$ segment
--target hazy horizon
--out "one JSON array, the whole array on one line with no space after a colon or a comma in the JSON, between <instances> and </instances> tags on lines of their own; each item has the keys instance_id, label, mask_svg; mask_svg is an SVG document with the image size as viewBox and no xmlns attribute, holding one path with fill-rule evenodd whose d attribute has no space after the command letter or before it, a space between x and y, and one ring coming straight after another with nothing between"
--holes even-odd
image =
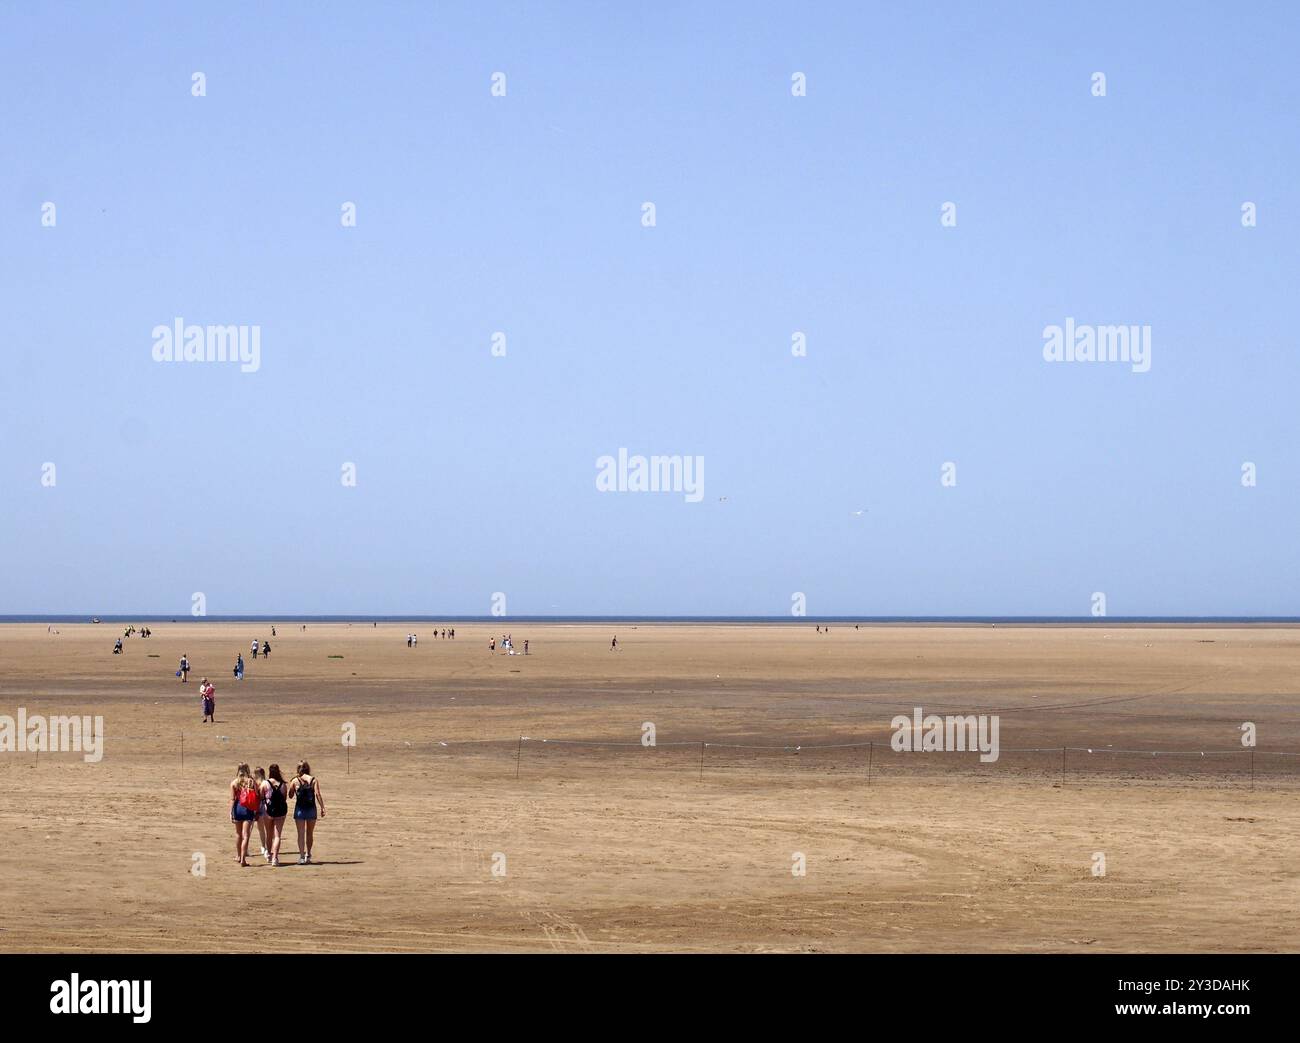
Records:
<instances>
[{"instance_id":1,"label":"hazy horizon","mask_svg":"<svg viewBox=\"0 0 1300 1043\"><path fill-rule=\"evenodd\" d=\"M101 623L130 622L314 622L413 622L443 624L489 624L507 626L513 623L563 624L628 623L755 623L783 625L814 625L820 623L859 624L960 624L1005 623L1011 625L1085 625L1099 627L1141 624L1223 623L1300 624L1300 616L1223 616L1207 615L1185 616L1006 616L964 615L857 616L849 615L792 617L788 615L542 615L494 616L420 613L374 614L251 613L202 616L175 616L149 612L132 614L54 613L0 614L0 623L88 623L97 618Z\"/></svg>"}]
</instances>

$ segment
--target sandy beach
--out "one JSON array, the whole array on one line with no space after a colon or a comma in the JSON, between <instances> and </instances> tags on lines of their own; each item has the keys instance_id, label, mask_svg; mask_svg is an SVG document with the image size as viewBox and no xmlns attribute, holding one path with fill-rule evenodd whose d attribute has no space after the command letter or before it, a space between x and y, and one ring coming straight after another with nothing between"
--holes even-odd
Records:
<instances>
[{"instance_id":1,"label":"sandy beach","mask_svg":"<svg viewBox=\"0 0 1300 1043\"><path fill-rule=\"evenodd\" d=\"M1300 630L1286 627L973 627L761 625L631 625L456 624L457 640L433 639L431 624L301 624L280 621L270 661L249 659L249 640L270 636L268 623L158 623L111 655L118 624L0 625L0 714L102 715L106 745L97 764L76 753L2 752L0 951L1294 951L1300 948L1300 757L1300 722L1294 685ZM237 761L291 768L303 756L312 762L328 800L312 867L295 867L292 821L285 826L287 867L236 867L226 793ZM899 754L890 749L891 717L914 711L999 715L1003 752L995 764L965 753ZM216 724L201 724L197 681L205 674L217 684ZM500 634L531 642L529 656L501 654ZM1240 743L1244 721L1259 734L1255 757ZM188 685L173 676L182 652L195 667ZM238 651L248 667L240 684L230 675ZM350 723L358 738L349 754L340 737ZM647 722L658 745L641 744Z\"/></svg>"}]
</instances>

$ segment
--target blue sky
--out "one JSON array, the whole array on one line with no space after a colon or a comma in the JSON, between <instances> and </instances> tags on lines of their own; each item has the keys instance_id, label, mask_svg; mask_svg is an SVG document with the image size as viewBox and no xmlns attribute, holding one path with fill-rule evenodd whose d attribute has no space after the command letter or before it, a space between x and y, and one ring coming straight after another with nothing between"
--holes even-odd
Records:
<instances>
[{"instance_id":1,"label":"blue sky","mask_svg":"<svg viewBox=\"0 0 1300 1043\"><path fill-rule=\"evenodd\" d=\"M1125 4L817 5L383 4L107 5L5 5L0 10L0 300L10 329L0 390L0 613L185 612L201 590L211 613L488 613L492 592L506 592L509 614L784 614L801 591L811 614L1088 614L1099 590L1111 615L1300 614L1300 431L1296 326L1300 79L1294 5ZM154 362L151 330L176 320L261 326L261 368ZM1152 368L1044 362L1042 329L1065 321L1151 326ZM704 457L705 497L596 491L596 458L619 451ZM807 333L807 357L791 356L792 332ZM1257 204L1258 227L1242 228L1243 202ZM341 227L343 202L357 204L357 227ZM493 332L507 333L507 356L491 356ZM806 73L807 97L791 96L792 73ZM957 227L939 224L946 201L957 203ZM1242 462L1257 465L1258 485L1242 487ZM491 96L492 73L506 73L506 97ZM945 461L958 467L955 487L939 483ZM642 227L643 202L656 204L656 227Z\"/></svg>"}]
</instances>

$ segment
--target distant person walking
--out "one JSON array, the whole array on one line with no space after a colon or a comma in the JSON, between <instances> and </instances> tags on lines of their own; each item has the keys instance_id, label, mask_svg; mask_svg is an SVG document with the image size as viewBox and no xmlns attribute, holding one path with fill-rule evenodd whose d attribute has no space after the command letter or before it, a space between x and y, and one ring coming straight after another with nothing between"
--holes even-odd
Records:
<instances>
[{"instance_id":1,"label":"distant person walking","mask_svg":"<svg viewBox=\"0 0 1300 1043\"><path fill-rule=\"evenodd\" d=\"M323 818L325 814L325 806L318 779L313 776L308 761L298 763L295 778L289 783L288 796L295 799L294 817L298 835L299 865L310 865L315 826L318 815Z\"/></svg>"},{"instance_id":2,"label":"distant person walking","mask_svg":"<svg viewBox=\"0 0 1300 1043\"><path fill-rule=\"evenodd\" d=\"M268 658L271 650L270 646L269 641L264 641L262 648L262 656L264 659Z\"/></svg>"},{"instance_id":3,"label":"distant person walking","mask_svg":"<svg viewBox=\"0 0 1300 1043\"><path fill-rule=\"evenodd\" d=\"M215 688L206 677L201 680L200 690L203 718L201 723L215 722Z\"/></svg>"},{"instance_id":4,"label":"distant person walking","mask_svg":"<svg viewBox=\"0 0 1300 1043\"><path fill-rule=\"evenodd\" d=\"M617 638L616 634L613 638L610 649L612 651L616 651L618 642L617 643Z\"/></svg>"},{"instance_id":5,"label":"distant person walking","mask_svg":"<svg viewBox=\"0 0 1300 1043\"><path fill-rule=\"evenodd\" d=\"M187 683L188 679L188 674L191 668L187 657L184 653L180 660L177 674L181 679L183 683Z\"/></svg>"},{"instance_id":6,"label":"distant person walking","mask_svg":"<svg viewBox=\"0 0 1300 1043\"><path fill-rule=\"evenodd\" d=\"M231 783L230 789L231 799L231 820L235 827L237 854L237 861L240 866L248 866L247 853L253 823L256 819L261 797L247 763L240 763L237 768L237 776Z\"/></svg>"},{"instance_id":7,"label":"distant person walking","mask_svg":"<svg viewBox=\"0 0 1300 1043\"><path fill-rule=\"evenodd\" d=\"M251 658L255 660L258 656L259 645L257 639L253 639L250 646Z\"/></svg>"},{"instance_id":8,"label":"distant person walking","mask_svg":"<svg viewBox=\"0 0 1300 1043\"><path fill-rule=\"evenodd\" d=\"M123 640L120 636L116 641L113 650L113 654L121 654L123 650Z\"/></svg>"},{"instance_id":9,"label":"distant person walking","mask_svg":"<svg viewBox=\"0 0 1300 1043\"><path fill-rule=\"evenodd\" d=\"M237 681L242 681L244 675L245 665L241 654L237 653L237 661L234 670L234 676Z\"/></svg>"},{"instance_id":10,"label":"distant person walking","mask_svg":"<svg viewBox=\"0 0 1300 1043\"><path fill-rule=\"evenodd\" d=\"M527 655L529 654L529 640L525 638L524 645L524 654Z\"/></svg>"}]
</instances>

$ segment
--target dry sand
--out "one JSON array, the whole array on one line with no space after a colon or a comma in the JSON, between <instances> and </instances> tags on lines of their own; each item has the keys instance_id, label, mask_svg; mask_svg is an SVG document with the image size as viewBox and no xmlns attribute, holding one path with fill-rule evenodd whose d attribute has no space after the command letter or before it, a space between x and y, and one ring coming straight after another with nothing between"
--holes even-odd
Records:
<instances>
[{"instance_id":1,"label":"dry sand","mask_svg":"<svg viewBox=\"0 0 1300 1043\"><path fill-rule=\"evenodd\" d=\"M267 624L160 623L112 656L119 625L0 625L0 714L102 714L107 751L98 765L71 754L1 753L0 951L645 951L1235 951L1300 949L1300 762L1257 754L1254 787L1239 725L1255 722L1261 751L1300 751L1294 680L1300 630L1284 628L833 627L828 635L800 626L665 626L458 625L456 641L434 640L429 624L299 625L283 622L269 662L248 658L248 641L270 635ZM311 760L327 796L312 868L294 866L293 822L286 823L286 868L235 866L226 790L237 760L291 767L300 756ZM983 767L967 754L892 754L889 718L917 706L934 713L1000 713L1002 758ZM217 684L217 724L201 724L197 680L205 673ZM487 639L508 629L531 655L489 654ZM196 668L188 685L173 676L182 651ZM359 735L349 764L340 736L350 721ZM656 724L658 748L641 747L642 722ZM618 742L610 747L538 742L541 738ZM1160 756L1100 752L1107 747L1169 751ZM239 650L249 671L241 685L230 674ZM806 856L806 876L791 875L796 851ZM1100 851L1107 874L1090 871Z\"/></svg>"}]
</instances>

